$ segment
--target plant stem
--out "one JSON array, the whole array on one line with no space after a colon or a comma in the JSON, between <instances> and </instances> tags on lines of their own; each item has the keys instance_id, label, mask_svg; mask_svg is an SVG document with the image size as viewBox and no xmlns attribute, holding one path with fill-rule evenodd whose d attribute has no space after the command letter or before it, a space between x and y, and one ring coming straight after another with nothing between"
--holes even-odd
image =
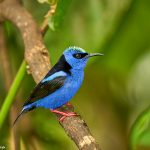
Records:
<instances>
[{"instance_id":1,"label":"plant stem","mask_svg":"<svg viewBox=\"0 0 150 150\"><path fill-rule=\"evenodd\" d=\"M21 84L21 82L23 79L25 75L26 69L26 64L24 60L23 60L21 65L13 82L9 91L9 92L6 97L3 104L1 109L0 112L0 129L1 129L8 113L8 111L9 111L12 104L15 96Z\"/></svg>"}]
</instances>

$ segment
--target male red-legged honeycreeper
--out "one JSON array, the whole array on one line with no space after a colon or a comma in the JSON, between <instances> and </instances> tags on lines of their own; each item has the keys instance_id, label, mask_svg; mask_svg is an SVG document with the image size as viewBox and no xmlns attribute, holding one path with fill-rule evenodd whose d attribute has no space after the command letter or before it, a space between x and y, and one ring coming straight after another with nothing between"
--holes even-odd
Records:
<instances>
[{"instance_id":1,"label":"male red-legged honeycreeper","mask_svg":"<svg viewBox=\"0 0 150 150\"><path fill-rule=\"evenodd\" d=\"M68 103L76 93L79 89L83 81L84 77L84 69L86 65L89 58L93 56L100 56L104 54L98 53L90 53L84 52L86 51L81 48L77 47L73 46L75 47L70 47L65 50L59 60L47 74L36 86L31 93L29 97L24 104L22 110L16 119L14 123L15 124L18 119L22 114L39 107L43 107L49 109L54 113L61 114L63 119L67 116L72 116L77 114L70 112L67 113L56 110L63 105Z\"/></svg>"}]
</instances>

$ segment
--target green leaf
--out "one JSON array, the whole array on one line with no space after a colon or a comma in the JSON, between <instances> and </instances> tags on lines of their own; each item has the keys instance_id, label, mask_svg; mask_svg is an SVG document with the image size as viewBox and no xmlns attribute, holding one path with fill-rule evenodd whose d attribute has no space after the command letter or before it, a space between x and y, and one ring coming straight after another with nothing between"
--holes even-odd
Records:
<instances>
[{"instance_id":1,"label":"green leaf","mask_svg":"<svg viewBox=\"0 0 150 150\"><path fill-rule=\"evenodd\" d=\"M140 145L149 146L150 146L150 125L149 127L146 131L145 129L145 133L144 131L140 138Z\"/></svg>"},{"instance_id":2,"label":"green leaf","mask_svg":"<svg viewBox=\"0 0 150 150\"><path fill-rule=\"evenodd\" d=\"M148 138L150 135L150 131L148 136L148 134L143 134L148 130L150 122L150 106L149 108L145 110L145 111L140 114L134 123L131 129L130 136L130 148L131 150L135 150L137 144L140 143L142 143L139 141L143 141L141 142L144 143L144 139L146 139L146 144L148 139L143 137L145 136L143 135L146 135ZM149 142L150 144L150 140L149 138Z\"/></svg>"}]
</instances>

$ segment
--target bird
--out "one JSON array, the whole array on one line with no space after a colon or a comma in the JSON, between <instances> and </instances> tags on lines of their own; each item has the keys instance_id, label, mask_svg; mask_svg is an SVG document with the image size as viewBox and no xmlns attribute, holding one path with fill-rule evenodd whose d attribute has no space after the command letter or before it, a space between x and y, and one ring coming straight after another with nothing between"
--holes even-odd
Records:
<instances>
[{"instance_id":1,"label":"bird","mask_svg":"<svg viewBox=\"0 0 150 150\"><path fill-rule=\"evenodd\" d=\"M71 112L66 112L58 111L57 109L66 104L70 101L77 92L81 86L84 78L84 69L86 66L87 62L91 57L96 56L101 56L104 54L98 53L88 53L83 49L79 47L73 46L70 47L65 49L58 61L46 75L35 87L32 91L30 95L26 100L23 105L22 111L20 113L15 120L13 126L17 121L23 114L28 112L36 108L42 107L51 110L51 112L62 115L62 118L60 118L60 122L61 121L66 117L73 116L77 115L75 113Z\"/></svg>"}]
</instances>

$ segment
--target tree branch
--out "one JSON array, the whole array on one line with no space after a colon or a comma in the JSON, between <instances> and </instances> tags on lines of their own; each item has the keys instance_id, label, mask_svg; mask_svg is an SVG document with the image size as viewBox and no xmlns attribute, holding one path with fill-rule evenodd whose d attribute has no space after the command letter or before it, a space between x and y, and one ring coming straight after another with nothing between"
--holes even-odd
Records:
<instances>
[{"instance_id":1,"label":"tree branch","mask_svg":"<svg viewBox=\"0 0 150 150\"><path fill-rule=\"evenodd\" d=\"M49 70L50 68L50 64L48 52L43 42L42 36L39 29L36 24L29 12L28 12L15 0L5 0L0 3L0 20L5 20L5 19L9 20L15 24L19 29L22 35L25 47L25 58L29 66L29 69L36 83L38 83L45 75ZM94 138L91 134L88 127L84 121L78 116L75 116L71 117L67 117L61 124L64 129L69 136L75 143L78 147L79 149L86 150L98 150L100 149ZM58 118L61 116L57 116ZM63 110L66 111L68 110Z\"/></svg>"},{"instance_id":2,"label":"tree branch","mask_svg":"<svg viewBox=\"0 0 150 150\"><path fill-rule=\"evenodd\" d=\"M35 22L30 14L16 1L10 0L6 0L0 4L0 8L1 12L0 16L4 17L3 18L3 19L7 19L14 23L17 26L21 32L25 47L25 58L30 68L29 69L36 83L37 82L38 83L45 75L50 68L50 64L48 51L43 42L42 36Z\"/></svg>"}]
</instances>

